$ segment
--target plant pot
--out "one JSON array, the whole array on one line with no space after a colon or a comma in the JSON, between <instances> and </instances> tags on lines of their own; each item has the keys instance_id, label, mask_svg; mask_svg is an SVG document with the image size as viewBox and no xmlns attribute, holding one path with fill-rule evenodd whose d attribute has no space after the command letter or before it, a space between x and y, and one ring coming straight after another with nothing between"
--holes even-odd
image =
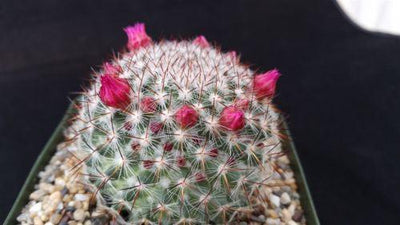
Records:
<instances>
[{"instance_id":1,"label":"plant pot","mask_svg":"<svg viewBox=\"0 0 400 225\"><path fill-rule=\"evenodd\" d=\"M44 169L56 151L56 146L63 141L63 130L67 127L67 122L74 110L71 103L65 114L61 121L44 147L41 153L37 159L30 172L9 213L3 224L8 225L17 224L17 217L29 200L29 196L34 190L35 183L38 183L38 173ZM291 138L286 122L283 122L282 132L288 137L283 144L284 147L290 160L291 167L294 173L298 188L298 191L300 195L300 201L303 208L307 225L320 225L317 215L301 164L294 145Z\"/></svg>"}]
</instances>

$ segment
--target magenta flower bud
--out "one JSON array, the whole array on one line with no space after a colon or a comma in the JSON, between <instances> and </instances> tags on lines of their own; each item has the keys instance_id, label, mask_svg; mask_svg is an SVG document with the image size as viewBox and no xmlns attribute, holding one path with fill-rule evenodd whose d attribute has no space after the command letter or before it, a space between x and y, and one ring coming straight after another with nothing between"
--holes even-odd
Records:
<instances>
[{"instance_id":1,"label":"magenta flower bud","mask_svg":"<svg viewBox=\"0 0 400 225\"><path fill-rule=\"evenodd\" d=\"M154 162L150 160L144 160L143 163L143 167L146 169L151 169L154 164Z\"/></svg>"},{"instance_id":2,"label":"magenta flower bud","mask_svg":"<svg viewBox=\"0 0 400 225\"><path fill-rule=\"evenodd\" d=\"M162 123L156 122L151 122L150 125L150 130L155 134L156 134L162 129L163 125Z\"/></svg>"},{"instance_id":3,"label":"magenta flower bud","mask_svg":"<svg viewBox=\"0 0 400 225\"><path fill-rule=\"evenodd\" d=\"M196 182L201 182L206 180L206 177L204 173L199 172L195 174L195 178Z\"/></svg>"},{"instance_id":4,"label":"magenta flower bud","mask_svg":"<svg viewBox=\"0 0 400 225\"><path fill-rule=\"evenodd\" d=\"M100 93L99 91L100 98L105 105L112 107L121 109L125 109L130 103L130 86L127 80L120 78L107 74L101 76L101 84Z\"/></svg>"},{"instance_id":5,"label":"magenta flower bud","mask_svg":"<svg viewBox=\"0 0 400 225\"><path fill-rule=\"evenodd\" d=\"M186 164L186 160L184 156L178 156L176 160L177 166L180 167L184 167Z\"/></svg>"},{"instance_id":6,"label":"magenta flower bud","mask_svg":"<svg viewBox=\"0 0 400 225\"><path fill-rule=\"evenodd\" d=\"M276 84L278 79L281 75L277 69L272 69L274 70L267 71L266 73L257 75L254 77L253 84L253 90L257 99L261 100L267 97L271 97L275 94Z\"/></svg>"},{"instance_id":7,"label":"magenta flower bud","mask_svg":"<svg viewBox=\"0 0 400 225\"><path fill-rule=\"evenodd\" d=\"M178 124L183 128L190 127L196 124L198 120L198 113L191 107L192 106L184 105L175 113L175 119Z\"/></svg>"},{"instance_id":8,"label":"magenta flower bud","mask_svg":"<svg viewBox=\"0 0 400 225\"><path fill-rule=\"evenodd\" d=\"M143 112L148 113L152 113L156 111L157 107L157 105L156 100L151 97L147 96L142 98L140 104L140 108Z\"/></svg>"},{"instance_id":9,"label":"magenta flower bud","mask_svg":"<svg viewBox=\"0 0 400 225\"><path fill-rule=\"evenodd\" d=\"M133 51L141 47L144 47L150 44L152 40L151 39L146 33L145 29L145 25L142 23L138 23L133 26L129 26L124 29L124 30L128 37L128 41L127 46L129 50Z\"/></svg>"},{"instance_id":10,"label":"magenta flower bud","mask_svg":"<svg viewBox=\"0 0 400 225\"><path fill-rule=\"evenodd\" d=\"M231 131L237 131L241 129L245 126L245 118L244 113L242 110L235 106L229 106L224 108L220 115L219 122L220 125L224 128Z\"/></svg>"},{"instance_id":11,"label":"magenta flower bud","mask_svg":"<svg viewBox=\"0 0 400 225\"><path fill-rule=\"evenodd\" d=\"M209 156L214 158L218 156L218 149L216 148L212 149L211 149L208 154Z\"/></svg>"},{"instance_id":12,"label":"magenta flower bud","mask_svg":"<svg viewBox=\"0 0 400 225\"><path fill-rule=\"evenodd\" d=\"M193 44L194 43L198 45L203 48L209 47L209 44L206 38L202 35L198 36L193 40Z\"/></svg>"},{"instance_id":13,"label":"magenta flower bud","mask_svg":"<svg viewBox=\"0 0 400 225\"><path fill-rule=\"evenodd\" d=\"M103 64L104 74L114 75L114 76L120 73L121 73L122 69L119 65L114 65L111 63L107 62Z\"/></svg>"},{"instance_id":14,"label":"magenta flower bud","mask_svg":"<svg viewBox=\"0 0 400 225\"><path fill-rule=\"evenodd\" d=\"M164 151L169 152L173 149L173 144L169 142L166 142L163 146Z\"/></svg>"},{"instance_id":15,"label":"magenta flower bud","mask_svg":"<svg viewBox=\"0 0 400 225\"><path fill-rule=\"evenodd\" d=\"M236 99L234 103L235 106L240 109L244 111L248 109L249 107L249 103L251 102L247 99L243 98L244 99Z\"/></svg>"}]
</instances>

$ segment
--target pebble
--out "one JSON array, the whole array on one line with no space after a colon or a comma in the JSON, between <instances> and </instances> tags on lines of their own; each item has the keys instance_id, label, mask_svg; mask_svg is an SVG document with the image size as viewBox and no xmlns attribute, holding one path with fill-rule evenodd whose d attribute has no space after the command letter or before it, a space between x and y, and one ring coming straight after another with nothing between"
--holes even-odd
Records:
<instances>
[{"instance_id":1,"label":"pebble","mask_svg":"<svg viewBox=\"0 0 400 225\"><path fill-rule=\"evenodd\" d=\"M267 218L266 223L268 225L280 225L280 220L279 219Z\"/></svg>"},{"instance_id":2,"label":"pebble","mask_svg":"<svg viewBox=\"0 0 400 225\"><path fill-rule=\"evenodd\" d=\"M288 193L286 192L285 192L281 195L280 199L280 203L284 205L290 204L291 200L291 199Z\"/></svg>"},{"instance_id":3,"label":"pebble","mask_svg":"<svg viewBox=\"0 0 400 225\"><path fill-rule=\"evenodd\" d=\"M273 194L271 195L270 196L270 200L273 205L274 206L278 208L279 206L280 208L280 198L277 196Z\"/></svg>"},{"instance_id":4,"label":"pebble","mask_svg":"<svg viewBox=\"0 0 400 225\"><path fill-rule=\"evenodd\" d=\"M73 216L74 220L79 221L83 221L85 218L85 211L82 209L77 209L73 214Z\"/></svg>"},{"instance_id":5,"label":"pebble","mask_svg":"<svg viewBox=\"0 0 400 225\"><path fill-rule=\"evenodd\" d=\"M29 213L32 215L36 215L39 211L40 212L42 208L42 204L43 203L39 202L35 204L29 209Z\"/></svg>"},{"instance_id":6,"label":"pebble","mask_svg":"<svg viewBox=\"0 0 400 225\"><path fill-rule=\"evenodd\" d=\"M74 200L77 201L85 201L89 199L88 195L84 194L77 194L74 196Z\"/></svg>"},{"instance_id":7,"label":"pebble","mask_svg":"<svg viewBox=\"0 0 400 225\"><path fill-rule=\"evenodd\" d=\"M298 223L297 223L292 220L290 221L289 222L288 220L287 225L298 225Z\"/></svg>"},{"instance_id":8,"label":"pebble","mask_svg":"<svg viewBox=\"0 0 400 225\"><path fill-rule=\"evenodd\" d=\"M50 161L49 165L46 166L44 170L39 173L40 182L35 187L35 191L32 192L29 197L30 200L17 218L19 224L24 225L92 225L90 217L91 212L96 209L94 201L94 207L91 207L89 202L91 194L84 186L78 183L80 179L72 179L68 175L75 162L73 162L74 158L66 151L59 149ZM108 216L98 217L98 223L94 225L104 225L109 223L110 217Z\"/></svg>"},{"instance_id":9,"label":"pebble","mask_svg":"<svg viewBox=\"0 0 400 225\"><path fill-rule=\"evenodd\" d=\"M38 189L40 190L37 190L31 193L29 197L31 199L37 201L42 199L44 195L45 197L46 193L44 190Z\"/></svg>"},{"instance_id":10,"label":"pebble","mask_svg":"<svg viewBox=\"0 0 400 225\"><path fill-rule=\"evenodd\" d=\"M54 224L58 224L60 221L62 217L61 214L56 213L54 214L50 217L50 222Z\"/></svg>"},{"instance_id":11,"label":"pebble","mask_svg":"<svg viewBox=\"0 0 400 225\"><path fill-rule=\"evenodd\" d=\"M43 225L43 221L38 217L34 217L33 222L34 225Z\"/></svg>"},{"instance_id":12,"label":"pebble","mask_svg":"<svg viewBox=\"0 0 400 225\"><path fill-rule=\"evenodd\" d=\"M91 194L85 187L77 182L68 175L77 173L71 173L71 166L75 164L67 151L68 145L64 143L62 148L59 149L44 170L39 173L40 183L34 187L36 190L30 194L30 201L24 209L17 219L21 225L100 225L111 224L111 216L104 212L102 208L97 208L95 203L89 203ZM276 159L278 168L271 175L265 186L261 186L250 196L253 207L252 211L248 211L237 214L237 225L306 225L303 210L300 204L296 181L288 158L284 156Z\"/></svg>"}]
</instances>

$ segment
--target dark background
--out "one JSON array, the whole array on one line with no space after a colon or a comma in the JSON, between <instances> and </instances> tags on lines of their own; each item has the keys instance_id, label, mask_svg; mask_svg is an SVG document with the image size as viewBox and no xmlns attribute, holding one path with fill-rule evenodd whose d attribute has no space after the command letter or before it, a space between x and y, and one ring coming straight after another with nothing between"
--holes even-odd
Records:
<instances>
[{"instance_id":1,"label":"dark background","mask_svg":"<svg viewBox=\"0 0 400 225\"><path fill-rule=\"evenodd\" d=\"M41 1L0 1L0 219L5 217L36 158L66 109L71 92L78 91L90 72L91 68L110 58L112 53L122 49L127 40L121 28L139 21L146 22L148 33L155 39L162 37L181 37L190 38L202 33L210 40L221 44L224 50L233 49L241 53L243 60L265 70L278 67L284 75L279 82L277 103L282 110L288 114L288 121L304 167L319 216L322 224L378 225L385 224L400 224L400 103L400 37L364 32L349 22L332 1L311 0L307 1L287 0L243 1L228 0L224 1L190 2L185 0L153 1L64 1L45 0Z\"/></svg>"}]
</instances>

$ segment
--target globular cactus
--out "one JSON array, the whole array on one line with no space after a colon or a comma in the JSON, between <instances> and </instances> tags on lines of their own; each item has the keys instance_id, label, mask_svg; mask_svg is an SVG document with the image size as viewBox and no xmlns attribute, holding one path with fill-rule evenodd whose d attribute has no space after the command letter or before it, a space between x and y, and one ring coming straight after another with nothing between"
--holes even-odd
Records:
<instances>
[{"instance_id":1,"label":"globular cactus","mask_svg":"<svg viewBox=\"0 0 400 225\"><path fill-rule=\"evenodd\" d=\"M78 99L77 105L78 111L70 128L69 141L75 146L74 155L79 158L81 163L76 166L85 168L86 183L95 188L97 196L110 208L117 212L127 223L186 224L231 223L239 213L249 212L252 207L251 194L260 187L267 184L274 169L273 159L281 155L280 115L271 103L275 90L276 81L280 75L276 69L258 75L246 66L240 64L238 57L234 51L224 53L210 45L204 37L200 36L191 41L167 41L153 42L146 32L142 23L125 29L128 36L127 51L123 52L113 60L104 64L103 68L93 75L91 85Z\"/></svg>"}]
</instances>

